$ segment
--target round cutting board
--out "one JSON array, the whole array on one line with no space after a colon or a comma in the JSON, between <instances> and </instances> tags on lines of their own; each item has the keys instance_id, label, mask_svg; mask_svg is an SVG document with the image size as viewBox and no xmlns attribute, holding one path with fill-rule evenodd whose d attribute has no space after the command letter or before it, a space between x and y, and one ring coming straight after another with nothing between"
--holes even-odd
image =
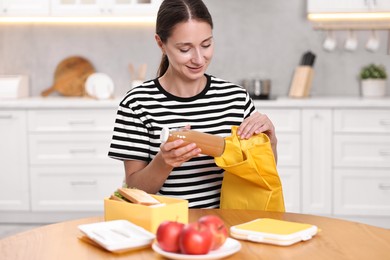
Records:
<instances>
[{"instance_id":1,"label":"round cutting board","mask_svg":"<svg viewBox=\"0 0 390 260\"><path fill-rule=\"evenodd\" d=\"M60 62L56 68L54 76L54 84L49 88L41 93L42 96L47 96L55 91L64 96L81 96L85 95L85 90L84 86L85 82L89 75L94 74L95 70L92 64L86 59L82 57L78 56L73 56L67 58Z\"/></svg>"}]
</instances>

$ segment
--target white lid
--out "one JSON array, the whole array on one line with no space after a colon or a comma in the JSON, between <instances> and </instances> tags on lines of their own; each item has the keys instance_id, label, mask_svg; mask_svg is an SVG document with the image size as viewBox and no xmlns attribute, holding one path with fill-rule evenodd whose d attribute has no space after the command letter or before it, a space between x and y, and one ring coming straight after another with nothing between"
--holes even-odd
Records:
<instances>
[{"instance_id":1,"label":"white lid","mask_svg":"<svg viewBox=\"0 0 390 260\"><path fill-rule=\"evenodd\" d=\"M160 135L160 141L163 143L167 141L170 133L170 131L168 127L163 127Z\"/></svg>"},{"instance_id":2,"label":"white lid","mask_svg":"<svg viewBox=\"0 0 390 260\"><path fill-rule=\"evenodd\" d=\"M79 225L78 227L84 234L104 248L110 251L120 251L139 248L144 247L151 244L155 238L154 234L126 220L115 220L109 221Z\"/></svg>"}]
</instances>

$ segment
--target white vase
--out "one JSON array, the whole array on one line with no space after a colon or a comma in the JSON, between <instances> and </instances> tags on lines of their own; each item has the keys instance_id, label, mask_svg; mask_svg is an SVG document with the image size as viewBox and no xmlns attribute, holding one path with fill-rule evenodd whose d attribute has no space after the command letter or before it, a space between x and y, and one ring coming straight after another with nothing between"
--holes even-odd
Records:
<instances>
[{"instance_id":1,"label":"white vase","mask_svg":"<svg viewBox=\"0 0 390 260\"><path fill-rule=\"evenodd\" d=\"M386 80L382 79L364 79L366 80L361 80L362 96L365 97L381 97L385 96L386 92Z\"/></svg>"}]
</instances>

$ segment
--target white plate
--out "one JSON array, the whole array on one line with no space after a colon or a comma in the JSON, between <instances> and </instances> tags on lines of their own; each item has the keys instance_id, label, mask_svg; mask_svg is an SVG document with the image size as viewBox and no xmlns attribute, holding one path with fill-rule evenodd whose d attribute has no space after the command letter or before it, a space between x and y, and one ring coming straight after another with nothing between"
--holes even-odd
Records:
<instances>
[{"instance_id":1,"label":"white plate","mask_svg":"<svg viewBox=\"0 0 390 260\"><path fill-rule=\"evenodd\" d=\"M110 98L113 94L114 88L114 84L112 80L107 74L101 73L92 73L87 79L85 83L85 88L88 95L97 99L106 99Z\"/></svg>"},{"instance_id":2,"label":"white plate","mask_svg":"<svg viewBox=\"0 0 390 260\"><path fill-rule=\"evenodd\" d=\"M221 247L216 250L211 250L208 254L198 255L194 255L175 253L167 252L163 250L159 247L157 243L153 243L152 247L155 252L163 256L171 259L196 260L205 260L220 259L228 256L233 254L237 252L241 249L241 245L239 241L236 240L231 238L227 238L225 242Z\"/></svg>"},{"instance_id":3,"label":"white plate","mask_svg":"<svg viewBox=\"0 0 390 260\"><path fill-rule=\"evenodd\" d=\"M122 251L130 249L134 249L147 246L151 244L155 238L155 235L146 230L141 227L130 222L126 220L114 220L112 221L100 222L96 223L80 225L78 227L85 235L104 248L110 251Z\"/></svg>"}]
</instances>

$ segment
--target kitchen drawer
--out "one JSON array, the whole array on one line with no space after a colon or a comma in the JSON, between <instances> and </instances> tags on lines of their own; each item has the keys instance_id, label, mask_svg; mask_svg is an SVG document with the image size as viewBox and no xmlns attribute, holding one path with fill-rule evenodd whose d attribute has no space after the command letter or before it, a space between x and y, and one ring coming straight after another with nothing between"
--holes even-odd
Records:
<instances>
[{"instance_id":1,"label":"kitchen drawer","mask_svg":"<svg viewBox=\"0 0 390 260\"><path fill-rule=\"evenodd\" d=\"M42 164L49 165L67 164L92 165L96 164L103 165L112 165L118 161L108 157L108 151L112 135L111 131L105 133L100 133L64 134L30 134L29 139L30 163L33 165L38 165Z\"/></svg>"},{"instance_id":2,"label":"kitchen drawer","mask_svg":"<svg viewBox=\"0 0 390 260\"><path fill-rule=\"evenodd\" d=\"M390 216L390 173L389 169L378 169L374 170L358 169L336 169L334 173L334 213L342 215L355 215Z\"/></svg>"},{"instance_id":3,"label":"kitchen drawer","mask_svg":"<svg viewBox=\"0 0 390 260\"><path fill-rule=\"evenodd\" d=\"M291 212L300 213L300 194L301 190L300 181L300 169L297 167L278 167L278 171L282 184L283 193L286 211Z\"/></svg>"},{"instance_id":4,"label":"kitchen drawer","mask_svg":"<svg viewBox=\"0 0 390 260\"><path fill-rule=\"evenodd\" d=\"M390 110L370 109L356 109L354 110L334 110L334 131L340 133L390 133Z\"/></svg>"},{"instance_id":5,"label":"kitchen drawer","mask_svg":"<svg viewBox=\"0 0 390 260\"><path fill-rule=\"evenodd\" d=\"M356 167L390 167L390 135L353 135L349 136L343 135L334 135L334 149L333 158L335 166Z\"/></svg>"},{"instance_id":6,"label":"kitchen drawer","mask_svg":"<svg viewBox=\"0 0 390 260\"><path fill-rule=\"evenodd\" d=\"M301 119L300 110L296 109L264 109L261 107L257 107L257 108L259 112L267 115L273 123L275 127L277 135L280 132L298 132L300 131Z\"/></svg>"},{"instance_id":7,"label":"kitchen drawer","mask_svg":"<svg viewBox=\"0 0 390 260\"><path fill-rule=\"evenodd\" d=\"M71 132L78 131L76 132L84 131L88 132L95 131L112 131L113 129L116 115L116 111L113 109L66 109L62 110L58 108L53 110L34 110L28 111L28 121L29 131L36 132L46 131L53 132Z\"/></svg>"},{"instance_id":8,"label":"kitchen drawer","mask_svg":"<svg viewBox=\"0 0 390 260\"><path fill-rule=\"evenodd\" d=\"M121 187L124 176L123 167L92 166L84 167L49 167L35 166L31 168L31 195L32 211L103 211L103 202L105 197L109 197L117 188Z\"/></svg>"},{"instance_id":9,"label":"kitchen drawer","mask_svg":"<svg viewBox=\"0 0 390 260\"><path fill-rule=\"evenodd\" d=\"M300 141L300 135L298 134L294 134L282 133L277 135L278 142L277 146L278 160L278 165L281 166L298 166L301 164Z\"/></svg>"}]
</instances>

